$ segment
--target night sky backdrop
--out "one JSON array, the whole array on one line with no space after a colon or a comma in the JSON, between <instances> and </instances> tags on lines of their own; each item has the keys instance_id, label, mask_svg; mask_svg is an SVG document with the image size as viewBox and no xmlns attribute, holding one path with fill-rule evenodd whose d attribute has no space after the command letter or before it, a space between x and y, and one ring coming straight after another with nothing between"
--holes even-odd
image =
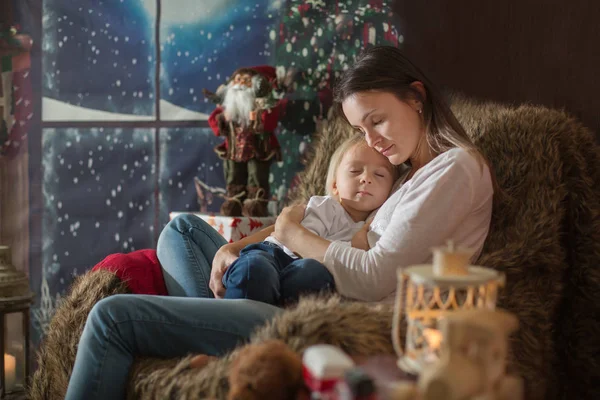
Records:
<instances>
[{"instance_id":1,"label":"night sky backdrop","mask_svg":"<svg viewBox=\"0 0 600 400\"><path fill-rule=\"evenodd\" d=\"M238 67L268 64L284 68L301 67L295 93L288 93L289 107L277 133L283 152L283 161L272 165L270 178L273 197L287 192L302 164L302 157L310 146L315 120L326 112L327 100L322 89L332 82L328 74L338 71L364 47L376 43L399 44L402 40L393 26L388 3L380 0L352 0L333 7L318 0L161 0L160 26L156 25L157 0L64 1L60 0L43 0L42 37L33 38L41 43L42 58L31 62L41 64L42 82L41 97L32 100L42 102L42 129L29 135L29 140L41 141L41 154L30 154L30 169L42 170L43 214L41 244L41 266L30 265L30 280L37 299L33 309L34 343L39 341L57 303L76 275L83 273L110 253L155 247L157 235L168 220L170 211L196 211L198 207L193 180L195 176L211 187L224 187L222 165L212 149L223 140L214 136L205 121L214 106L202 97L202 88L214 90ZM27 16L33 0L15 3L18 15ZM217 212L221 202L217 199L208 210ZM189 121L179 127L176 121ZM161 39L156 43L157 28ZM160 83L156 85L157 69Z\"/></svg>"}]
</instances>

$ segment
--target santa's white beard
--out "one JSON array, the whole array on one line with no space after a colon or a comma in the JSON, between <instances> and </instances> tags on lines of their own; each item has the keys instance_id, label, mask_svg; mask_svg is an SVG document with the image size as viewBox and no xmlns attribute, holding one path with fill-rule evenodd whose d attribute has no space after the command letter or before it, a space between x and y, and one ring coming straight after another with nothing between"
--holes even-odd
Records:
<instances>
[{"instance_id":1,"label":"santa's white beard","mask_svg":"<svg viewBox=\"0 0 600 400\"><path fill-rule=\"evenodd\" d=\"M224 97L223 106L228 117L233 121L238 123L243 127L248 127L250 123L250 112L254 110L255 102L255 97L253 88L242 85L235 85L231 84L228 88Z\"/></svg>"}]
</instances>

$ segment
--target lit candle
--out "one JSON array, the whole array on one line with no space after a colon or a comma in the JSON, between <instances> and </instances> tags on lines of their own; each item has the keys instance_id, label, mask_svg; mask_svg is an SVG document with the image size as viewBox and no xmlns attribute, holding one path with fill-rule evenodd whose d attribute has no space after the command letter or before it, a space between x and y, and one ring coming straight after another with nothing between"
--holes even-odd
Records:
<instances>
[{"instance_id":1,"label":"lit candle","mask_svg":"<svg viewBox=\"0 0 600 400\"><path fill-rule=\"evenodd\" d=\"M433 248L433 271L436 276L451 275L468 275L468 264L473 252L472 250L460 247L456 247L452 241L448 241L447 246Z\"/></svg>"},{"instance_id":2,"label":"lit candle","mask_svg":"<svg viewBox=\"0 0 600 400\"><path fill-rule=\"evenodd\" d=\"M439 357L438 353L440 349L443 336L440 330L429 328L425 328L423 331L423 336L428 344L429 351L425 352L424 359L426 363L431 363L437 361Z\"/></svg>"},{"instance_id":3,"label":"lit candle","mask_svg":"<svg viewBox=\"0 0 600 400\"><path fill-rule=\"evenodd\" d=\"M16 384L16 361L15 357L9 354L4 354L4 359L5 379L6 391L10 391L14 389Z\"/></svg>"},{"instance_id":4,"label":"lit candle","mask_svg":"<svg viewBox=\"0 0 600 400\"><path fill-rule=\"evenodd\" d=\"M441 345L442 338L442 334L439 330L430 328L427 328L423 330L423 335L425 338L431 350L439 350L439 349Z\"/></svg>"}]
</instances>

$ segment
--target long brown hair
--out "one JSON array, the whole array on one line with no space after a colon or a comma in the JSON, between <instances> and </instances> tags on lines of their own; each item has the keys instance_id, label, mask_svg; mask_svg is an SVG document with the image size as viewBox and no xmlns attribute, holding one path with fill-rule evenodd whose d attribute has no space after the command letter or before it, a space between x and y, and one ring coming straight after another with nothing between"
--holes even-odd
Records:
<instances>
[{"instance_id":1,"label":"long brown hair","mask_svg":"<svg viewBox=\"0 0 600 400\"><path fill-rule=\"evenodd\" d=\"M341 107L342 102L349 97L361 92L372 91L388 92L394 94L400 101L417 100L423 104L422 115L425 126L427 143L435 154L440 154L452 148L459 147L464 149L478 158L482 163L487 162L466 133L434 84L397 48L390 46L373 46L363 52L354 63L340 77L336 83L334 90L335 111L347 121ZM421 82L425 90L425 96L411 84L415 82Z\"/></svg>"}]
</instances>

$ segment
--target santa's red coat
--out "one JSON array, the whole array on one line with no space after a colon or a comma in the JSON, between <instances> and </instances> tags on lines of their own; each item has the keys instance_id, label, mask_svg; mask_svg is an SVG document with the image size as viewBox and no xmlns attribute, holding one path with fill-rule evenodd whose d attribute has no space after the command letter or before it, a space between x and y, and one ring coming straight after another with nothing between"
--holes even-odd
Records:
<instances>
[{"instance_id":1,"label":"santa's red coat","mask_svg":"<svg viewBox=\"0 0 600 400\"><path fill-rule=\"evenodd\" d=\"M271 112L261 112L261 118L265 133L270 133L269 140L269 147L273 149L279 149L280 145L274 133L278 123L280 115L280 105L279 103L269 111ZM229 149L229 145L227 137L229 135L222 135L219 130L219 125L216 117L224 111L223 107L218 107L210 114L208 121L209 124L216 136L225 136L225 144L224 142L225 149Z\"/></svg>"}]
</instances>

